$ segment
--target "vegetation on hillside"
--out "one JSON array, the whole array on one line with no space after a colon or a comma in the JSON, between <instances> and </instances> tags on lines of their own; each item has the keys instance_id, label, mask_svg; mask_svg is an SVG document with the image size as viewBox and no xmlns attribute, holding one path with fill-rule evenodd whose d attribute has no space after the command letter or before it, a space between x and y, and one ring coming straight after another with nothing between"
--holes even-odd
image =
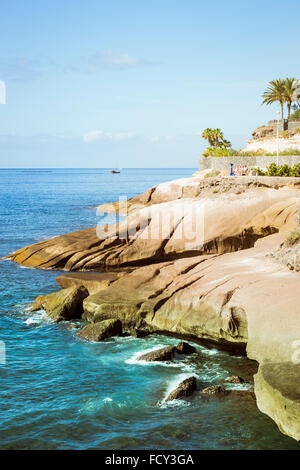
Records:
<instances>
[{"instance_id":1,"label":"vegetation on hillside","mask_svg":"<svg viewBox=\"0 0 300 470\"><path fill-rule=\"evenodd\" d=\"M297 109L290 117L291 120L295 120L300 119L300 109Z\"/></svg>"},{"instance_id":2,"label":"vegetation on hillside","mask_svg":"<svg viewBox=\"0 0 300 470\"><path fill-rule=\"evenodd\" d=\"M231 149L231 142L225 139L222 131L218 128L214 129L210 128L206 128L202 134L202 138L208 141L209 146L208 147L203 154L203 156L218 156L218 152L223 152Z\"/></svg>"}]
</instances>

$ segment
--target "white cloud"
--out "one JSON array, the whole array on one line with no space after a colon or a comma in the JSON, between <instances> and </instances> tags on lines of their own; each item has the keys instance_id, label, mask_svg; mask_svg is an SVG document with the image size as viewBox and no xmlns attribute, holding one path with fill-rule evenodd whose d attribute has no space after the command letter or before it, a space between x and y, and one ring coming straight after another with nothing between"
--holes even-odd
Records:
<instances>
[{"instance_id":1,"label":"white cloud","mask_svg":"<svg viewBox=\"0 0 300 470\"><path fill-rule=\"evenodd\" d=\"M169 142L179 140L185 137L185 136L181 134L176 134L178 135L158 135L154 136L151 138L151 142L155 143L158 142Z\"/></svg>"},{"instance_id":2,"label":"white cloud","mask_svg":"<svg viewBox=\"0 0 300 470\"><path fill-rule=\"evenodd\" d=\"M136 137L136 134L131 132L109 133L107 133L101 130L93 130L95 131L90 131L84 134L83 136L83 140L88 143L97 140L106 140L119 141Z\"/></svg>"},{"instance_id":3,"label":"white cloud","mask_svg":"<svg viewBox=\"0 0 300 470\"><path fill-rule=\"evenodd\" d=\"M125 53L123 54L115 53L110 50L101 50L93 55L88 57L86 61L89 68L92 69L107 67L112 68L129 68L146 65L150 64L148 62Z\"/></svg>"},{"instance_id":4,"label":"white cloud","mask_svg":"<svg viewBox=\"0 0 300 470\"><path fill-rule=\"evenodd\" d=\"M28 58L22 57L10 57L12 58L1 59L0 64L0 78L1 80L17 82L28 82L39 77L41 72L41 65L39 61L35 61Z\"/></svg>"},{"instance_id":5,"label":"white cloud","mask_svg":"<svg viewBox=\"0 0 300 470\"><path fill-rule=\"evenodd\" d=\"M92 142L93 140L97 140L102 138L103 136L103 131L91 131L84 134L83 138L85 142Z\"/></svg>"}]
</instances>

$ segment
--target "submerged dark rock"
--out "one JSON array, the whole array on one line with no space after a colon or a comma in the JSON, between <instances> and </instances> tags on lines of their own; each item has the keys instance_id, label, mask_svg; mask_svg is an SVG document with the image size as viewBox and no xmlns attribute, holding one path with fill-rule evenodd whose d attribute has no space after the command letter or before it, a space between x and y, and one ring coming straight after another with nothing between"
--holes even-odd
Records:
<instances>
[{"instance_id":1,"label":"submerged dark rock","mask_svg":"<svg viewBox=\"0 0 300 470\"><path fill-rule=\"evenodd\" d=\"M101 341L110 337L115 336L122 336L122 324L120 320L110 319L93 324L89 324L83 327L77 334L81 338L91 341Z\"/></svg>"},{"instance_id":2,"label":"submerged dark rock","mask_svg":"<svg viewBox=\"0 0 300 470\"><path fill-rule=\"evenodd\" d=\"M196 389L196 378L193 376L186 379L179 384L177 388L170 393L166 400L167 401L171 401L177 399L183 399L188 397L193 394L193 393Z\"/></svg>"},{"instance_id":3,"label":"submerged dark rock","mask_svg":"<svg viewBox=\"0 0 300 470\"><path fill-rule=\"evenodd\" d=\"M227 378L226 377L225 382L229 383L240 384L245 383L245 381L242 377L238 376L231 376Z\"/></svg>"},{"instance_id":4,"label":"submerged dark rock","mask_svg":"<svg viewBox=\"0 0 300 470\"><path fill-rule=\"evenodd\" d=\"M149 352L138 357L138 360L151 361L165 361L172 360L174 356L176 349L174 346L170 346Z\"/></svg>"},{"instance_id":5,"label":"submerged dark rock","mask_svg":"<svg viewBox=\"0 0 300 470\"><path fill-rule=\"evenodd\" d=\"M219 385L213 385L215 386L210 386L205 388L201 390L201 394L208 395L224 395L229 393L229 390L228 390L223 387Z\"/></svg>"}]
</instances>

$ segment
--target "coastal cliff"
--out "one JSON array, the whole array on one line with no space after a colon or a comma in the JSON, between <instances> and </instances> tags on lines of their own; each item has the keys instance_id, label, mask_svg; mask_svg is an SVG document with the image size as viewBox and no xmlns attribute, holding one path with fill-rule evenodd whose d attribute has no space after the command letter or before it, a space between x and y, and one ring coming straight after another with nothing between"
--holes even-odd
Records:
<instances>
[{"instance_id":1,"label":"coastal cliff","mask_svg":"<svg viewBox=\"0 0 300 470\"><path fill-rule=\"evenodd\" d=\"M57 281L64 289L81 285L89 291L82 303L85 319L91 323L112 319L120 320L126 329L136 328L147 333L166 333L195 339L212 341L222 346L246 351L248 357L257 361L260 365L290 363L294 351L293 346L300 336L299 274L272 256L284 243L288 235L298 224L296 217L300 206L299 178L204 178L198 177L166 183L150 189L145 194L128 201L126 220L109 226L85 230L64 235L23 248L10 255L10 259L25 266L70 271L94 271L115 270L105 280L105 274L74 273L60 276ZM300 428L291 432L283 406L279 419L270 403L272 392L272 373L262 374L261 368L256 379L256 391L259 407L274 419L283 431L300 440ZM102 210L124 212L125 207L117 203L102 206Z\"/></svg>"},{"instance_id":2,"label":"coastal cliff","mask_svg":"<svg viewBox=\"0 0 300 470\"><path fill-rule=\"evenodd\" d=\"M245 153L250 153L254 152L261 151L268 153L272 153L276 152L278 147L279 152L287 152L287 151L292 153L294 151L299 152L300 148L300 133L293 136L287 137L280 136L277 143L277 137L269 137L253 139L249 140L246 147L240 152Z\"/></svg>"}]
</instances>

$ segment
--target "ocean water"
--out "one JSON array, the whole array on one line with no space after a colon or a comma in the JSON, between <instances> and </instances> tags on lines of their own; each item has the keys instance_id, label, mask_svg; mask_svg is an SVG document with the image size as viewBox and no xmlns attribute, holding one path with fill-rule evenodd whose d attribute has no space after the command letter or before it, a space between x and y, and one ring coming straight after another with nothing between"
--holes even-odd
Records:
<instances>
[{"instance_id":1,"label":"ocean water","mask_svg":"<svg viewBox=\"0 0 300 470\"><path fill-rule=\"evenodd\" d=\"M197 376L199 387L213 385L231 374L248 375L250 365L246 358L231 355L226 352L196 344L198 354L179 358L173 363L139 363L136 359L139 354L152 349L179 342L174 338L156 335L142 339L128 337L111 339L101 343L88 343L75 336L80 322L53 324L42 311L29 313L28 306L38 294L59 290L55 280L57 272L23 268L14 263L1 260L0 335L0 351L5 344L6 362L0 364L0 449L272 449L300 449L300 444L281 434L272 420L258 411L254 402L246 396L203 399L197 395L189 401L166 404L165 399L169 391L190 374ZM192 175L193 169L124 169L120 175L111 175L108 170L99 169L65 170L21 170L0 170L0 253L1 257L23 246L63 233L93 226L100 220L95 211L96 205L117 200L119 195L131 197L160 182Z\"/></svg>"}]
</instances>

